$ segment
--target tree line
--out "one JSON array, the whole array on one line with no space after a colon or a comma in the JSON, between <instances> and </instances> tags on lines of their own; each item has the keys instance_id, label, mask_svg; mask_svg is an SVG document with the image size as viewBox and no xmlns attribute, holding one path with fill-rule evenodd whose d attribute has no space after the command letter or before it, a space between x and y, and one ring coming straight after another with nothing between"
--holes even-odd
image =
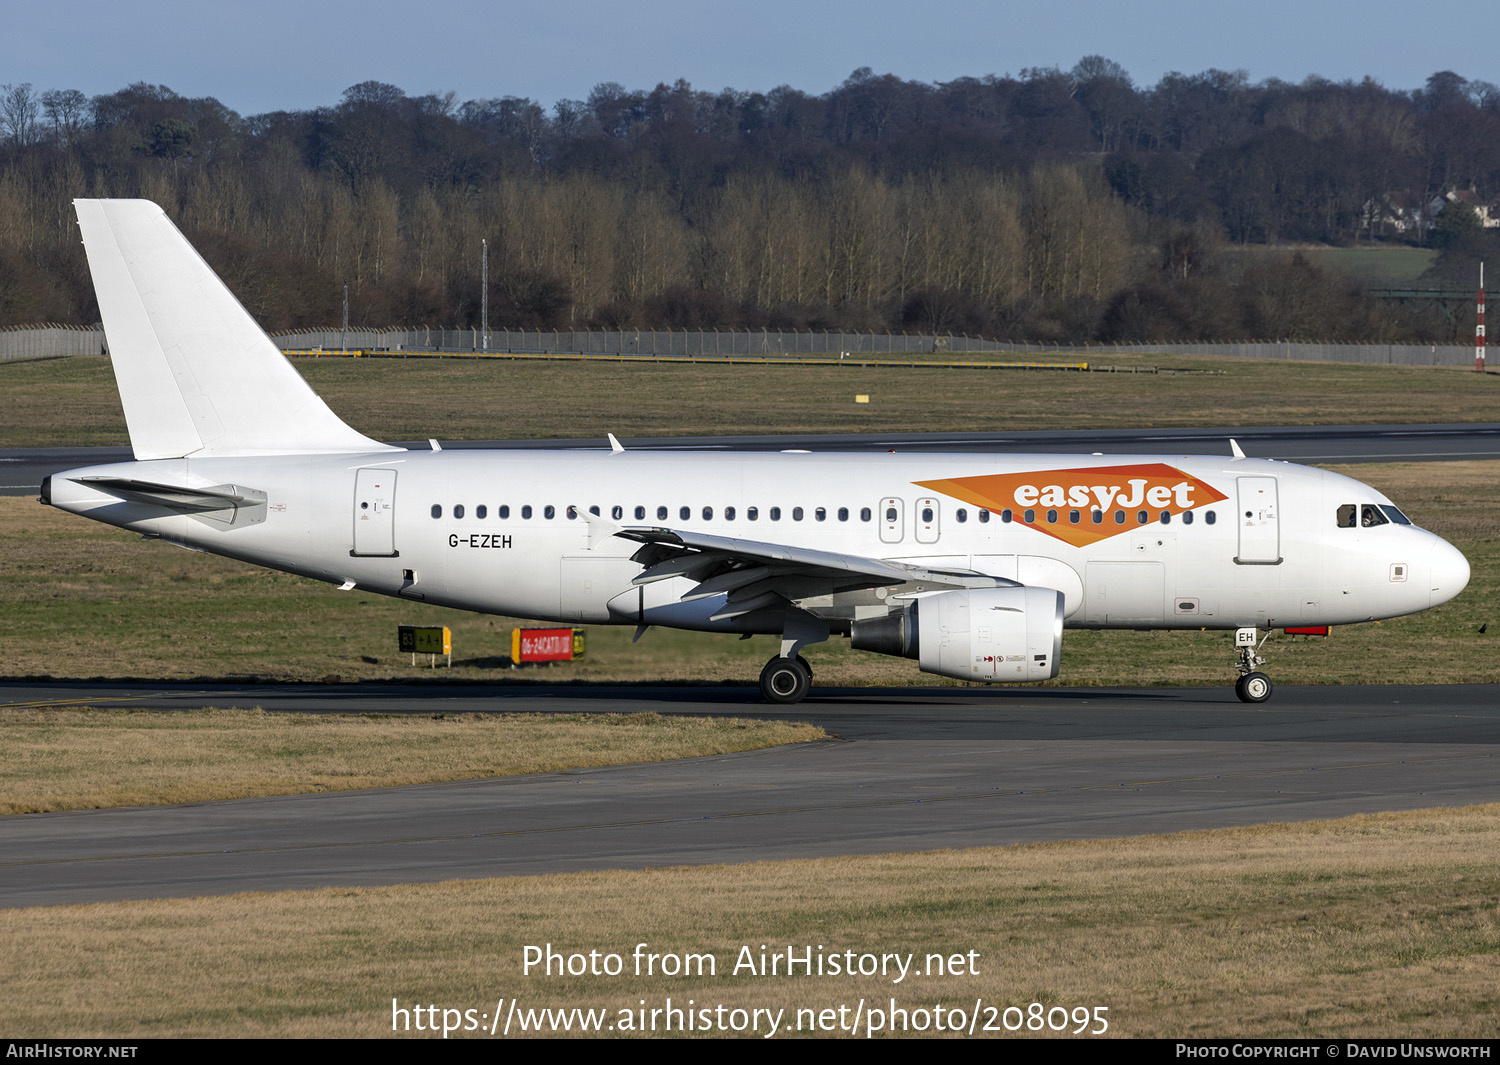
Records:
<instances>
[{"instance_id":1,"label":"tree line","mask_svg":"<svg viewBox=\"0 0 1500 1065\"><path fill-rule=\"evenodd\" d=\"M98 318L69 202L76 196L141 196L160 202L265 326L291 328L336 322L346 280L355 321L376 325L478 325L481 238L490 246L490 325L528 328L727 327L935 331L1025 339L1448 339L1463 328L1429 310L1397 312L1369 300L1354 283L1303 258L1233 255L1238 246L1284 242L1424 242L1440 248L1432 283L1470 287L1471 261L1497 249L1467 203L1448 204L1435 220L1419 212L1453 188L1487 204L1500 190L1500 89L1443 71L1412 93L1363 82L1250 83L1244 73L1173 74L1140 89L1116 63L1093 55L1073 67L925 84L859 69L830 93L699 91L682 82L637 92L609 82L549 109L520 97L458 101L452 94L413 96L378 81L352 86L336 106L242 117L213 98L190 99L146 83L90 98L75 90L0 85L0 325Z\"/></svg>"}]
</instances>

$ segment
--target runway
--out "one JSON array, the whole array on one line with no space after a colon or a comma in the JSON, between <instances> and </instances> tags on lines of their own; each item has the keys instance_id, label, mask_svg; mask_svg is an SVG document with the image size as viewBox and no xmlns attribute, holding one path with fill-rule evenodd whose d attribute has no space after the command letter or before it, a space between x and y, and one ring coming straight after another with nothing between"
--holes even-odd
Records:
<instances>
[{"instance_id":1,"label":"runway","mask_svg":"<svg viewBox=\"0 0 1500 1065\"><path fill-rule=\"evenodd\" d=\"M1229 454L1229 438L1234 437L1249 456L1309 464L1500 459L1500 423L1461 423L1436 425L1351 425L1347 426L1073 430L996 433L840 434L718 437L661 437L625 439L626 448L646 450L744 450L885 451L1090 454L1095 452L1133 454ZM132 460L129 447L0 448L0 495L33 495L44 477L67 469ZM608 449L607 440L544 440L442 441L444 449L550 449L585 446ZM403 443L422 450L430 445L424 441Z\"/></svg>"},{"instance_id":2,"label":"runway","mask_svg":"<svg viewBox=\"0 0 1500 1065\"><path fill-rule=\"evenodd\" d=\"M0 906L16 906L668 865L827 856L1127 835L1342 816L1359 812L1500 801L1500 685L1282 688L1272 703L1247 707L1226 688L818 689L793 709L765 707L751 687L453 687L317 685L260 688L14 684L0 687L0 706L81 704L142 707L249 706L315 712L662 712L813 720L838 737L830 742L729 756L371 791L0 818Z\"/></svg>"}]
</instances>

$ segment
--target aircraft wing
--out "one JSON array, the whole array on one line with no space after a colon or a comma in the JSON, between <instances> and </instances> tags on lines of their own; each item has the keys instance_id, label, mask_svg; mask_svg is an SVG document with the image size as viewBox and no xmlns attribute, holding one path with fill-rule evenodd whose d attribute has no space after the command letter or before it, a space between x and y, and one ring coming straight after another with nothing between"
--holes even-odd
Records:
<instances>
[{"instance_id":1,"label":"aircraft wing","mask_svg":"<svg viewBox=\"0 0 1500 1065\"><path fill-rule=\"evenodd\" d=\"M646 568L632 583L640 585L682 576L696 585L680 599L688 601L726 594L725 608L715 615L715 620L741 615L761 608L842 592L918 582L935 587L994 587L1016 583L970 571L935 570L896 561L666 528L630 528L617 530L614 535L644 544L631 558Z\"/></svg>"}]
</instances>

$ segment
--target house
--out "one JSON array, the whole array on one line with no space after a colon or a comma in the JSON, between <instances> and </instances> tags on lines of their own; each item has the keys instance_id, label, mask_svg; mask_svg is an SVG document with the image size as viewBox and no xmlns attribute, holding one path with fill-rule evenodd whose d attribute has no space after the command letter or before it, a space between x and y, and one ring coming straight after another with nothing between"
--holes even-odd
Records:
<instances>
[{"instance_id":1,"label":"house","mask_svg":"<svg viewBox=\"0 0 1500 1065\"><path fill-rule=\"evenodd\" d=\"M1445 195L1446 202L1463 203L1475 210L1483 228L1500 228L1500 201L1492 200L1488 202L1482 201L1472 190L1451 190Z\"/></svg>"}]
</instances>

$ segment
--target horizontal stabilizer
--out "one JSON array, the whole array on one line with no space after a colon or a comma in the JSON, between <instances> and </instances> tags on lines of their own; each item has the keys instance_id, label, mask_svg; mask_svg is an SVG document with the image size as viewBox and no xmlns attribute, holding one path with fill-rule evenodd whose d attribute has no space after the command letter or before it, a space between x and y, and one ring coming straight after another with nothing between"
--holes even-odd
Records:
<instances>
[{"instance_id":1,"label":"horizontal stabilizer","mask_svg":"<svg viewBox=\"0 0 1500 1065\"><path fill-rule=\"evenodd\" d=\"M249 500L244 491L234 486L217 486L213 488L191 488L119 477L91 476L78 478L78 482L119 495L157 503L179 509L219 509Z\"/></svg>"},{"instance_id":2,"label":"horizontal stabilizer","mask_svg":"<svg viewBox=\"0 0 1500 1065\"><path fill-rule=\"evenodd\" d=\"M253 524L263 520L267 499L266 492L230 484L205 487L188 487L115 476L86 476L76 478L78 483L107 492L128 501L161 506L180 513L209 518L221 525Z\"/></svg>"}]
</instances>

